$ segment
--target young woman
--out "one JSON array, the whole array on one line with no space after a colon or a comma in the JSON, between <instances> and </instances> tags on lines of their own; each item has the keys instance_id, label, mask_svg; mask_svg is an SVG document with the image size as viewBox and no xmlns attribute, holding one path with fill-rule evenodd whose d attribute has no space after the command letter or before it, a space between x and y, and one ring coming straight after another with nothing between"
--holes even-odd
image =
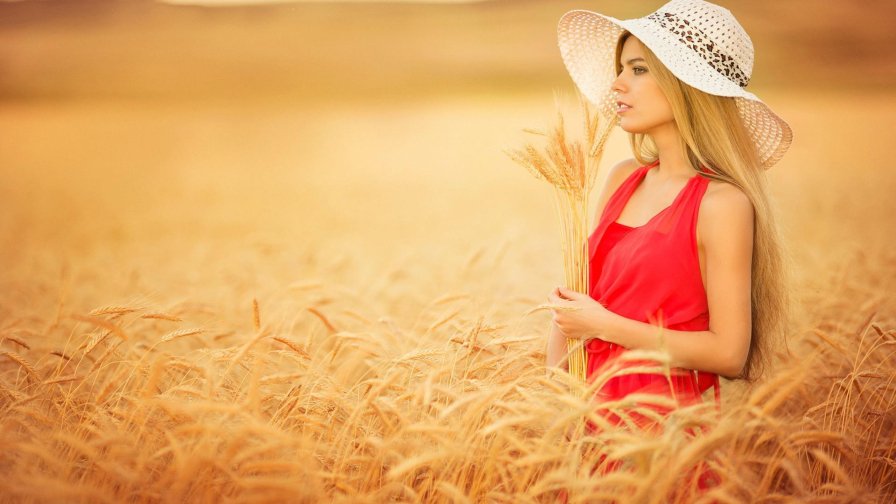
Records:
<instances>
[{"instance_id":1,"label":"young woman","mask_svg":"<svg viewBox=\"0 0 896 504\"><path fill-rule=\"evenodd\" d=\"M719 377L754 380L767 362L769 340L783 335L788 313L786 271L764 172L783 156L792 140L791 128L757 97L744 89L752 73L753 47L747 34L727 9L699 0L673 0L646 17L624 21L580 9L563 15L558 25L560 52L574 82L588 99L618 116L619 126L628 133L634 158L613 165L598 196L595 229L589 238L590 262L589 296L559 287L548 296L552 303L577 310L555 310L547 352L547 365L567 367L567 338L581 339L587 350L589 382L613 367L597 394L596 401L619 399L637 391L673 397L679 405L703 402L703 392L714 386L716 404L720 403ZM624 352L630 349L665 350L671 360L669 373L625 373Z\"/></svg>"}]
</instances>

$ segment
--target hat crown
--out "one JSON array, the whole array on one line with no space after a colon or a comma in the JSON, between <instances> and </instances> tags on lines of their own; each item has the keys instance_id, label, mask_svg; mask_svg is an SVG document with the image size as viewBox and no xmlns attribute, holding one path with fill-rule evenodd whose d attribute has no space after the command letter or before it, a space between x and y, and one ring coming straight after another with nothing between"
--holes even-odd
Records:
<instances>
[{"instance_id":1,"label":"hat crown","mask_svg":"<svg viewBox=\"0 0 896 504\"><path fill-rule=\"evenodd\" d=\"M672 0L644 18L657 24L674 38L703 59L714 69L743 88L749 81L752 73L754 57L754 49L750 37L728 9L700 0Z\"/></svg>"}]
</instances>

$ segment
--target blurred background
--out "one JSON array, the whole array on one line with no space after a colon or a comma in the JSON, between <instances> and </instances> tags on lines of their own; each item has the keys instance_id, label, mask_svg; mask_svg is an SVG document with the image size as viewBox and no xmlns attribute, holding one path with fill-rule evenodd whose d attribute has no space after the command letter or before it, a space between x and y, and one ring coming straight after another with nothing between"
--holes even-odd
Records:
<instances>
[{"instance_id":1,"label":"blurred background","mask_svg":"<svg viewBox=\"0 0 896 504\"><path fill-rule=\"evenodd\" d=\"M589 443L554 444L557 418L573 422L576 408L542 378L549 310L525 315L564 280L559 227L552 188L513 162L504 151L541 140L521 130L551 127L556 119L555 92L575 118L575 90L557 50L556 23L566 11L582 7L620 18L642 17L663 1L488 0L475 2L285 2L102 0L0 0L0 446L0 499L55 501L239 499L370 502L457 493L468 488L490 501L530 501L557 485L587 490L575 453ZM751 395L742 381L722 380L722 408L731 410L722 435L692 451L675 441L620 449L652 464L651 478L636 477L638 491L669 488L668 468L715 451L735 485L727 500L747 501L791 494L795 500L892 501L892 353L896 275L896 178L888 152L896 139L896 1L722 0L751 35L757 55L749 88L789 122L796 134L791 150L768 174L792 261L800 317L791 335L792 358L774 367L768 386ZM631 154L623 131L610 137L600 172Z\"/></svg>"},{"instance_id":2,"label":"blurred background","mask_svg":"<svg viewBox=\"0 0 896 504\"><path fill-rule=\"evenodd\" d=\"M661 6L661 1L496 0L473 2L309 2L27 0L0 3L0 278L0 314L5 319L45 319L61 304L75 310L142 300L163 304L188 299L244 309L253 296L264 298L292 282L310 278L354 287L379 282L383 303L370 309L395 314L424 287L428 295L443 292L457 270L482 254L492 254L494 268L481 273L498 306L506 296L537 304L562 277L558 225L550 189L513 163L502 151L534 139L520 130L550 126L555 116L554 91L572 99L574 90L557 51L555 23L568 10L585 7L620 18L641 17ZM885 243L894 230L893 176L887 149L892 144L896 75L896 2L864 1L761 0L716 2L732 10L751 36L757 53L750 88L793 125L795 140L790 153L769 173L806 293L813 279L861 259L891 272L895 262ZM626 138L619 130L611 140L602 167L629 156Z\"/></svg>"}]
</instances>

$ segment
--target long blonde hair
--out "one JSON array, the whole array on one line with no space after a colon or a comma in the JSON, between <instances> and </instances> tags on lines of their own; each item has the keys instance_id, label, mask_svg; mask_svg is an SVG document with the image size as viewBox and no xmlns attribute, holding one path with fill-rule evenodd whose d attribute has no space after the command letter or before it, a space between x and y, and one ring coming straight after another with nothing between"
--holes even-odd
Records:
<instances>
[{"instance_id":1,"label":"long blonde hair","mask_svg":"<svg viewBox=\"0 0 896 504\"><path fill-rule=\"evenodd\" d=\"M774 217L776 213L767 191L767 181L752 140L742 121L734 98L711 95L682 82L663 65L650 49L642 44L649 69L669 102L687 157L696 171L701 165L709 170L708 178L729 183L741 189L752 203L754 210L754 232L751 289L751 312L752 326L750 346L745 366L739 378L752 382L762 375L770 360L772 344L776 340L785 344L791 316L791 283L787 278L790 271L789 254L785 254L782 238ZM629 138L634 156L641 165L651 163L658 158L658 151L652 139L644 134L630 133ZM624 43L631 33L624 30L617 43L615 60L617 74L621 72L621 53Z\"/></svg>"}]
</instances>

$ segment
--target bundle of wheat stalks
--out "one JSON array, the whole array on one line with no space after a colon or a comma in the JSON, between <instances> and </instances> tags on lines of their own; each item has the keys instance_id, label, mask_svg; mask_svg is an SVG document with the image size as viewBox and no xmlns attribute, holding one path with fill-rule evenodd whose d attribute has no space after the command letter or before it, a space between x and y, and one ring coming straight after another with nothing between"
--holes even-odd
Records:
<instances>
[{"instance_id":1,"label":"bundle of wheat stalks","mask_svg":"<svg viewBox=\"0 0 896 504\"><path fill-rule=\"evenodd\" d=\"M558 122L551 133L528 129L522 131L546 137L548 141L542 152L529 142L521 149L506 151L509 156L538 178L549 182L554 188L556 208L561 222L561 243L566 283L567 287L581 293L588 293L589 273L588 234L588 197L594 185L606 141L615 123L611 118L594 112L582 93L576 92L583 117L585 144L577 140L569 141L567 137L559 97L555 94L558 111ZM586 365L585 350L581 339L567 339L569 373L585 382L586 377ZM535 309L565 309L560 306L545 304Z\"/></svg>"}]
</instances>

